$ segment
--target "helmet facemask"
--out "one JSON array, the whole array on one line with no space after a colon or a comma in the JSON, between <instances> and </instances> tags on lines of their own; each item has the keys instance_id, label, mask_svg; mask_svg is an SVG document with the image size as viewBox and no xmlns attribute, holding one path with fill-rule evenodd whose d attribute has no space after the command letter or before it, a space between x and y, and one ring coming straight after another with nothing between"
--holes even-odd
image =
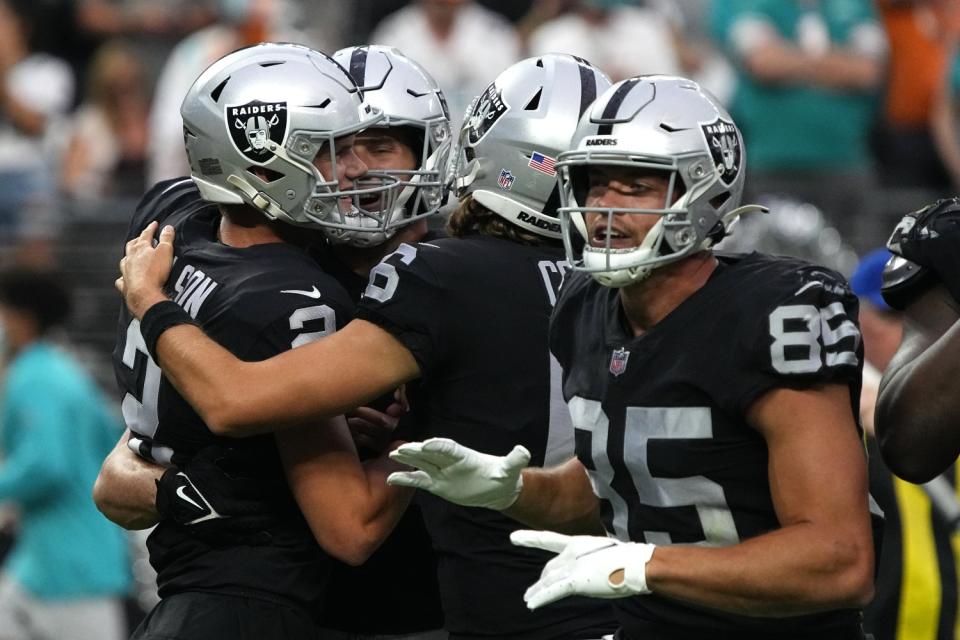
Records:
<instances>
[{"instance_id":1,"label":"helmet facemask","mask_svg":"<svg viewBox=\"0 0 960 640\"><path fill-rule=\"evenodd\" d=\"M381 177L369 181L343 180L337 173L336 142L383 120L383 113L364 102L360 89L342 66L323 54L296 44L262 44L239 50L212 64L194 83L181 105L186 150L193 178L205 200L223 204L248 204L270 219L298 226L315 228L361 216L361 200L372 196L390 206L400 191L397 179ZM328 153L329 167L325 176L315 165L318 153ZM339 189L349 181L349 189Z\"/></svg>"},{"instance_id":2,"label":"helmet facemask","mask_svg":"<svg viewBox=\"0 0 960 640\"><path fill-rule=\"evenodd\" d=\"M422 123L387 118L384 125L371 128L372 133L385 128L395 133L394 137L410 149L414 159L414 167L410 169L370 169L360 182L364 184L396 183L396 191L387 198L365 196L360 200L362 217L349 219L350 228L359 232L352 234L344 234L342 242L355 246L375 246L387 241L401 228L437 213L447 195L446 169L452 145L448 123L444 118Z\"/></svg>"},{"instance_id":3,"label":"helmet facemask","mask_svg":"<svg viewBox=\"0 0 960 640\"><path fill-rule=\"evenodd\" d=\"M712 225L706 220L692 222L688 202L710 188L711 178L702 179L689 186L682 180L681 173L690 158L661 158L611 153L585 152L581 154L567 154L559 164L561 206L558 210L564 242L568 255L573 257L572 265L574 269L590 273L606 286L619 287L644 279L657 267L676 261L712 245L716 219ZM661 206L648 208L633 208L598 206L586 206L589 172L592 167L605 167L663 174L667 181L666 192ZM602 246L592 244L585 217L589 212L606 216L603 228L614 229L617 216L630 215L660 216L638 246L616 247L614 235L607 233Z\"/></svg>"},{"instance_id":4,"label":"helmet facemask","mask_svg":"<svg viewBox=\"0 0 960 640\"><path fill-rule=\"evenodd\" d=\"M401 187L397 178L382 173L368 172L354 180L354 189L340 190L337 163L336 137L329 134L314 134L299 132L293 135L287 149L288 159L313 174L315 181L314 189L304 204L305 215L314 225L320 227L330 241L338 244L349 242L356 230L362 229L364 233L373 233L385 227L388 219L382 212L393 210ZM329 169L330 177L326 177L317 166L317 159L322 153Z\"/></svg>"},{"instance_id":5,"label":"helmet facemask","mask_svg":"<svg viewBox=\"0 0 960 640\"><path fill-rule=\"evenodd\" d=\"M743 187L744 156L741 135L724 110L692 81L670 76L640 76L620 82L598 99L578 127L571 150L560 155L558 164L561 206L558 211L566 252L572 269L589 273L604 286L622 287L649 277L654 270L712 247L728 233L739 214L758 207L738 207ZM587 206L589 170L606 168L613 174L652 173L667 177L665 201L647 208ZM590 238L585 219L587 212L606 216L607 229L616 226L616 219L625 215L653 215L658 217L641 240L631 247L607 234L605 238Z\"/></svg>"},{"instance_id":6,"label":"helmet facemask","mask_svg":"<svg viewBox=\"0 0 960 640\"><path fill-rule=\"evenodd\" d=\"M423 67L394 48L377 45L341 48L334 56L349 72L363 92L365 102L383 112L385 117L368 131L374 138L379 130L411 151L412 162L402 168L378 167L376 162L369 162L369 171L362 182L388 179L397 183L397 195L393 200L365 197L362 201L364 217L347 219L353 228L338 229L334 241L360 247L380 245L395 235L398 229L438 212L448 193L447 177L449 157L452 143L446 102L440 87Z\"/></svg>"}]
</instances>

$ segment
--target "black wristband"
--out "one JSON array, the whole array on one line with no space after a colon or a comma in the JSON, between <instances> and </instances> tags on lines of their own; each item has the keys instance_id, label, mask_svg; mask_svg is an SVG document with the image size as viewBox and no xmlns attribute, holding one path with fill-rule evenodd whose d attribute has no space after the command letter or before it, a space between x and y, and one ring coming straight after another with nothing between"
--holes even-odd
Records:
<instances>
[{"instance_id":1,"label":"black wristband","mask_svg":"<svg viewBox=\"0 0 960 640\"><path fill-rule=\"evenodd\" d=\"M184 324L195 324L192 318L178 304L171 300L167 300L155 304L146 311L140 323L140 329L147 350L154 362L158 362L156 351L157 342L162 333L171 327Z\"/></svg>"}]
</instances>

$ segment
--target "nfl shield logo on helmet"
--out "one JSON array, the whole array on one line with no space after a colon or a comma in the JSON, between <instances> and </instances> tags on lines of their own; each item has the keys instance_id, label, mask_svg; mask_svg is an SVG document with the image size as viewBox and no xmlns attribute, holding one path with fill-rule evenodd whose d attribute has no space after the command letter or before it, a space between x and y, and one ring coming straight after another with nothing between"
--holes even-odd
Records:
<instances>
[{"instance_id":1,"label":"nfl shield logo on helmet","mask_svg":"<svg viewBox=\"0 0 960 640\"><path fill-rule=\"evenodd\" d=\"M727 186L731 185L735 180L740 170L742 162L742 152L735 125L731 122L718 118L712 122L700 125L704 135L714 163L720 175L721 182Z\"/></svg>"},{"instance_id":2,"label":"nfl shield logo on helmet","mask_svg":"<svg viewBox=\"0 0 960 640\"><path fill-rule=\"evenodd\" d=\"M247 158L254 162L265 163L274 157L267 147L272 143L282 147L287 131L287 102L264 102L255 100L242 105L227 105L226 110L226 124L234 146Z\"/></svg>"},{"instance_id":3,"label":"nfl shield logo on helmet","mask_svg":"<svg viewBox=\"0 0 960 640\"><path fill-rule=\"evenodd\" d=\"M509 191L512 187L516 178L509 170L502 168L498 179L498 183L501 189Z\"/></svg>"},{"instance_id":4,"label":"nfl shield logo on helmet","mask_svg":"<svg viewBox=\"0 0 960 640\"><path fill-rule=\"evenodd\" d=\"M625 372L630 354L626 349L621 347L613 351L611 357L609 368L610 373L615 376L620 376Z\"/></svg>"}]
</instances>

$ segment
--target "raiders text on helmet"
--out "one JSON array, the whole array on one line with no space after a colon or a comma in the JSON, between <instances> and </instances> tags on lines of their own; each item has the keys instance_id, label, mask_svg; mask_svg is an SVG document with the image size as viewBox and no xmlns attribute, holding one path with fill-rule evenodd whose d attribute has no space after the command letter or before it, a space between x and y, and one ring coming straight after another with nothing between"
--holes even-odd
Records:
<instances>
[{"instance_id":1,"label":"raiders text on helmet","mask_svg":"<svg viewBox=\"0 0 960 640\"><path fill-rule=\"evenodd\" d=\"M568 148L580 116L600 93L611 85L607 76L584 60L565 54L547 54L518 62L500 74L490 86L476 98L467 113L460 136L461 149L456 171L457 196L462 199L470 194L482 205L523 229L551 238L561 238L556 212L559 201L555 163L559 154Z\"/></svg>"},{"instance_id":2,"label":"raiders text on helmet","mask_svg":"<svg viewBox=\"0 0 960 640\"><path fill-rule=\"evenodd\" d=\"M559 212L565 246L572 268L591 273L602 285L620 287L647 277L652 269L710 247L721 239L734 219L745 211L762 209L757 207L739 207L744 183L745 156L742 136L727 112L693 81L673 76L640 76L621 81L602 94L580 122L569 151L560 155L559 163L562 205ZM594 165L660 171L669 175L669 195L661 209L627 209L585 206L588 172ZM583 213L596 212L612 217L621 214L654 214L660 216L639 247L614 249L608 236L606 248L590 246Z\"/></svg>"},{"instance_id":3,"label":"raiders text on helmet","mask_svg":"<svg viewBox=\"0 0 960 640\"><path fill-rule=\"evenodd\" d=\"M364 188L341 191L337 175L323 176L313 163L319 152L329 153L334 174L336 170L334 141L380 121L382 114L363 102L361 92L347 72L329 57L301 45L268 43L249 47L226 55L204 71L189 89L181 108L186 148L193 178L205 200L219 203L252 205L269 218L306 227L342 223L361 216L360 197L388 201L397 196L397 180L384 178Z\"/></svg>"},{"instance_id":4,"label":"raiders text on helmet","mask_svg":"<svg viewBox=\"0 0 960 640\"><path fill-rule=\"evenodd\" d=\"M347 70L362 90L365 102L380 110L384 118L375 127L409 128L417 145L412 150L417 163L413 170L371 171L371 176L384 173L400 181L400 191L393 208L350 221L356 225L351 229L334 228L327 232L333 241L365 246L380 244L393 235L398 228L420 218L436 213L446 198L448 161L452 142L446 101L438 84L422 66L392 47L372 45L340 49L333 58Z\"/></svg>"}]
</instances>

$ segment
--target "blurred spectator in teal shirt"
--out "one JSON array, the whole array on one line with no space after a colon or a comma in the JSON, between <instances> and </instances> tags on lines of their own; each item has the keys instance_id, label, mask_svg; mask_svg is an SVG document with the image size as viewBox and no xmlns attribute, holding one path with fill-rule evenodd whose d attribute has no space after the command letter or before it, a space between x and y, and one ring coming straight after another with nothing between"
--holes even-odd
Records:
<instances>
[{"instance_id":1,"label":"blurred spectator in teal shirt","mask_svg":"<svg viewBox=\"0 0 960 640\"><path fill-rule=\"evenodd\" d=\"M99 389L75 361L48 341L48 333L66 320L70 305L68 293L53 274L19 270L0 273L0 315L7 368L0 401L0 503L13 503L19 511L20 528L17 539L0 575L0 640L110 640L127 637L122 602L131 584L125 534L97 512L90 495L101 462L120 433L119 423Z\"/></svg>"},{"instance_id":2,"label":"blurred spectator in teal shirt","mask_svg":"<svg viewBox=\"0 0 960 640\"><path fill-rule=\"evenodd\" d=\"M734 63L737 74L737 86L730 110L743 132L752 172L746 185L749 202L764 194L782 194L815 204L857 250L867 250L885 240L871 216L870 198L876 186L867 140L875 115L885 71L887 41L870 0L729 0L713 3L712 28Z\"/></svg>"}]
</instances>

